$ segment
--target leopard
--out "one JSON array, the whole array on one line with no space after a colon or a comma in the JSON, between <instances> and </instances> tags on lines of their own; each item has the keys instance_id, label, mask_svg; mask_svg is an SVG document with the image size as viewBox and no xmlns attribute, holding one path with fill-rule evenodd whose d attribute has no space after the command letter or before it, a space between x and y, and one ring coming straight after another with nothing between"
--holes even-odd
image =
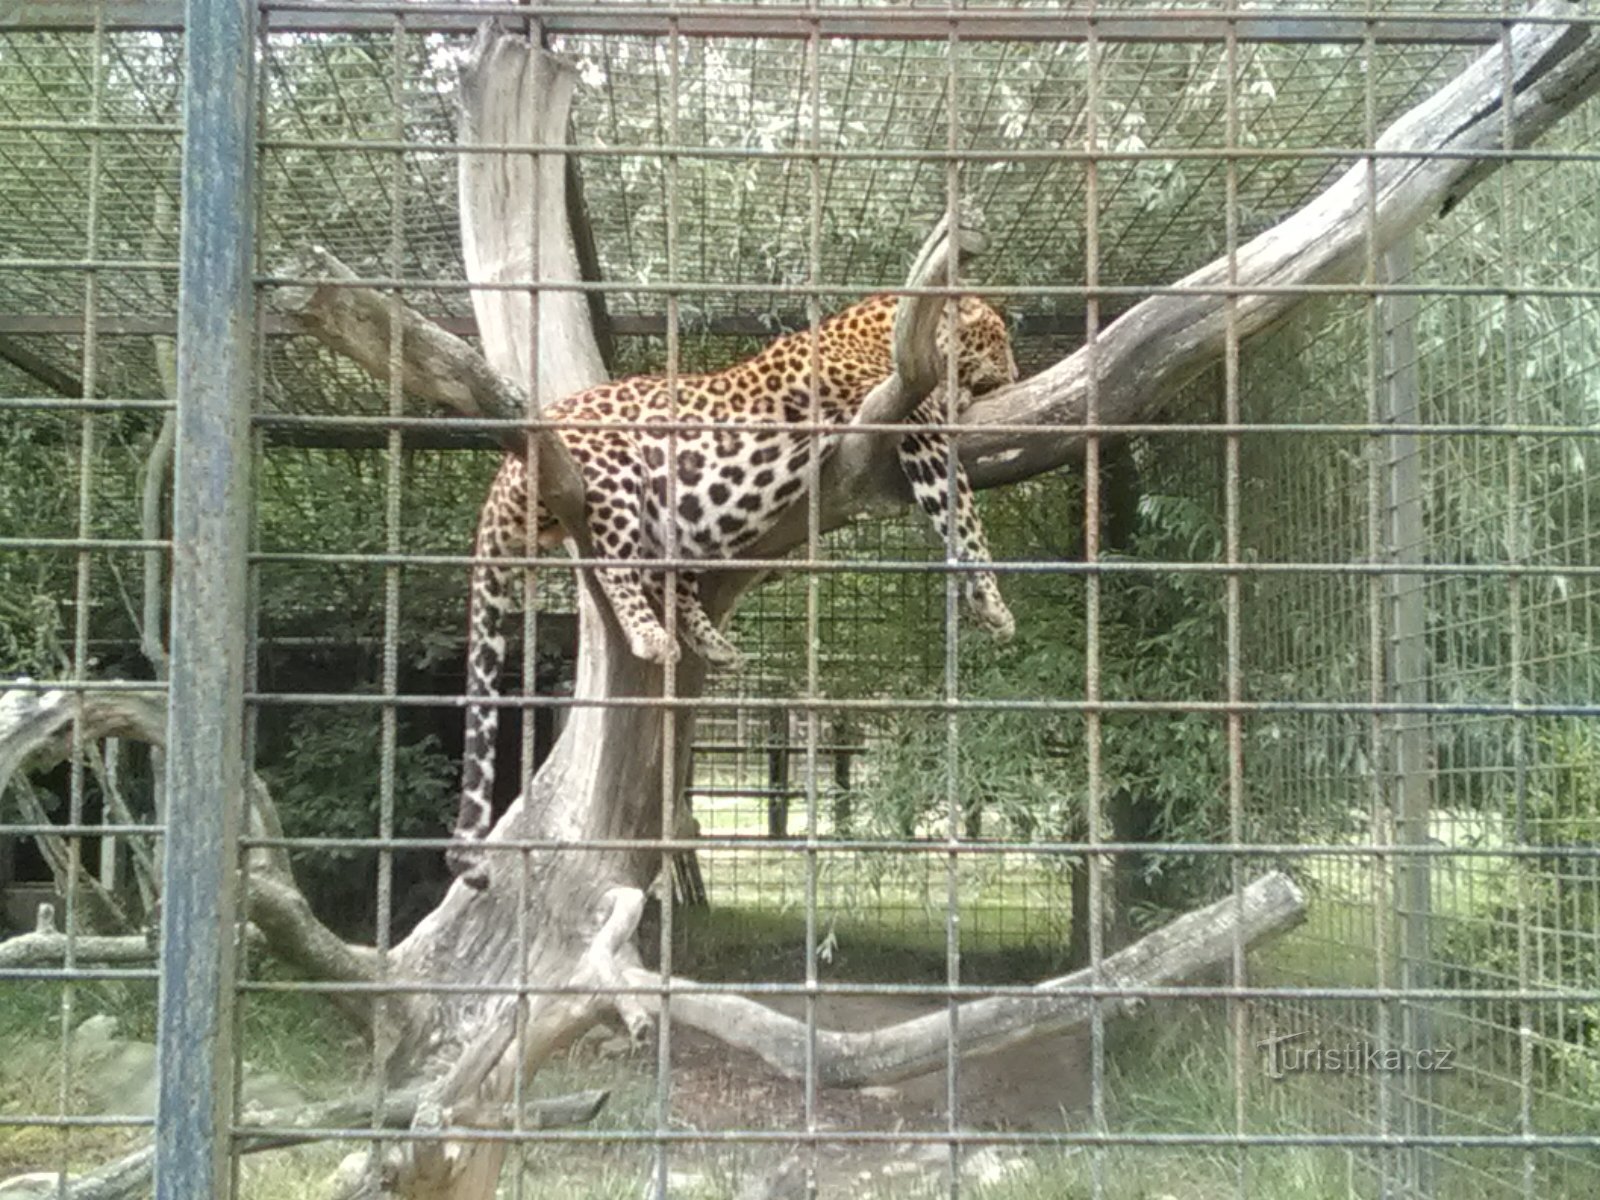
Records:
<instances>
[{"instance_id":1,"label":"leopard","mask_svg":"<svg viewBox=\"0 0 1600 1200\"><path fill-rule=\"evenodd\" d=\"M716 373L634 376L582 390L544 407L542 415L568 451L584 483L583 512L595 557L615 563L592 572L634 656L661 665L679 659L679 641L711 667L738 669L742 656L701 605L699 573L689 568L672 571L677 637L669 636L664 619L667 572L633 564L669 553L689 561L729 559L747 550L805 493L815 453L825 461L869 393L894 372L892 344L898 297L873 295L804 330L779 338L756 355ZM499 677L507 650L503 629L517 596L517 572L502 561L527 557L530 530L542 549L560 545L569 533L537 497L530 518L526 458L507 452L482 507L474 541L469 603L465 733L460 803L447 860L453 874L477 890L488 884L481 842L491 827ZM992 562L967 475L942 432L924 427L944 422L951 408L942 383L916 407L898 444L898 463L915 503L960 563ZM947 354L950 331L956 335L956 412L963 411L973 397L1015 381L1019 377L1006 321L997 308L966 294L956 302L954 320L940 321L939 350ZM1016 626L992 570L963 572L965 605L1000 643L1010 639Z\"/></svg>"}]
</instances>

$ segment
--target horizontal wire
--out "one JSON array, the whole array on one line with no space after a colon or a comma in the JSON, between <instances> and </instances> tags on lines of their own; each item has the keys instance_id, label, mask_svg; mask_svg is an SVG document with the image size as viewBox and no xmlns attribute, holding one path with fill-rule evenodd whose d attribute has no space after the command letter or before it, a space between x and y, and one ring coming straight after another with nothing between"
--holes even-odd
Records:
<instances>
[{"instance_id":1,"label":"horizontal wire","mask_svg":"<svg viewBox=\"0 0 1600 1200\"><path fill-rule=\"evenodd\" d=\"M1507 845L1495 847L1427 843L1131 842L1058 840L1029 842L976 840L967 838L774 837L764 834L725 834L694 837L634 838L506 838L482 843L485 851L493 854L556 850L584 851L659 850L670 852L803 854L815 851L834 853L957 854L965 857L1048 856L1094 853L1112 856L1162 854L1176 857L1311 858L1481 859L1562 857L1579 860L1600 859L1600 845ZM243 836L239 843L246 848L345 851L379 849L443 851L459 844L455 838L440 836ZM154 840L165 834L165 824L45 824L0 822L0 831L9 836L113 837Z\"/></svg>"},{"instance_id":2,"label":"horizontal wire","mask_svg":"<svg viewBox=\"0 0 1600 1200\"><path fill-rule=\"evenodd\" d=\"M686 995L807 997L812 996L882 996L973 1000L991 998L1039 999L1078 998L1103 1000L1182 999L1313 999L1331 1002L1412 1000L1433 1001L1470 1000L1578 1004L1600 1002L1600 989L1479 989L1277 986L1085 984L1040 985L936 984L881 984L819 981L815 984L766 982L716 983L659 978L650 984L568 984L564 985L453 983L428 980L407 981L391 979L380 981L309 980L239 981L236 991L262 994L373 995L592 996L616 997L633 996L669 997Z\"/></svg>"},{"instance_id":3,"label":"horizontal wire","mask_svg":"<svg viewBox=\"0 0 1600 1200\"><path fill-rule=\"evenodd\" d=\"M736 4L540 3L539 18L598 16L659 19L665 26L713 13L733 24L784 18L812 26L830 18L866 15L861 9L848 7ZM1384 26L1415 25L1495 30L1525 25L1586 26L1600 22L1600 17L1579 13L1556 15L1512 12L1487 18L1483 13L1453 13L1424 9L1397 9L1331 16L1327 13L1273 10L1269 20L1289 26L1344 24L1363 35ZM1119 23L1216 27L1216 39L1249 40L1230 28L1253 21L1260 25L1267 14L1249 7L1224 5L1207 9L1116 10L1069 14L1045 10L1038 14L1058 26L1062 37L1069 31L1067 15L1097 30L1096 40L1112 40L1105 28ZM314 13L367 12L399 17L436 15L528 18L527 6L511 3L428 3L422 11L409 0L259 0L259 12ZM872 14L884 24L932 21L945 27L940 37L960 36L966 26L1000 25L1023 14L1005 7L916 6L897 11L891 8Z\"/></svg>"},{"instance_id":4,"label":"horizontal wire","mask_svg":"<svg viewBox=\"0 0 1600 1200\"><path fill-rule=\"evenodd\" d=\"M152 1128L156 1120L153 1116L130 1113L122 1114L117 1113L85 1115L56 1113L52 1114L0 1113L0 1128L39 1127L86 1129L103 1128Z\"/></svg>"},{"instance_id":5,"label":"horizontal wire","mask_svg":"<svg viewBox=\"0 0 1600 1200\"><path fill-rule=\"evenodd\" d=\"M259 413L251 421L262 429L396 430L523 433L536 430L671 433L748 432L818 433L842 437L917 432L955 435L1002 434L1074 435L1090 431L1107 436L1158 436L1167 434L1369 436L1600 437L1600 425L1473 422L1192 422L936 422L751 422L692 419L637 421L553 418L501 418L470 416L397 416L374 414ZM151 409L170 408L170 402L148 402Z\"/></svg>"},{"instance_id":6,"label":"horizontal wire","mask_svg":"<svg viewBox=\"0 0 1600 1200\"><path fill-rule=\"evenodd\" d=\"M1273 296L1341 296L1363 298L1391 296L1434 296L1450 298L1563 298L1586 299L1600 297L1600 287L1587 288L1529 284L1304 283L1300 284L1095 284L1004 286L975 283L958 286L911 286L907 285L714 283L680 280L641 282L517 279L476 282L456 279L404 276L369 276L337 277L263 274L252 280L259 287L356 288L390 290L560 292L630 295L740 295L832 298L846 296L864 298L880 295L951 298L978 297L1062 297L1075 298L1185 296L1215 298ZM0 259L0 269L15 267L18 262L36 269L81 269L84 262ZM149 265L107 259L87 266L149 269ZM1104 340L1114 337L1114 321L1101 332Z\"/></svg>"},{"instance_id":7,"label":"horizontal wire","mask_svg":"<svg viewBox=\"0 0 1600 1200\"><path fill-rule=\"evenodd\" d=\"M159 972L153 968L89 968L81 967L59 968L0 967L0 982L54 982L159 981Z\"/></svg>"},{"instance_id":8,"label":"horizontal wire","mask_svg":"<svg viewBox=\"0 0 1600 1200\"><path fill-rule=\"evenodd\" d=\"M1531 284L1466 284L1335 283L1315 284L1029 285L1025 287L974 285L913 287L908 285L715 283L683 280L640 282L518 279L474 282L452 278L398 275L340 277L264 274L251 280L256 286L278 288L358 288L378 290L479 291L689 296L774 295L827 298L846 296L1007 297L1023 296L1076 298L1181 296L1218 298L1346 296L1364 298L1411 295L1456 298L1600 298L1600 288ZM0 258L0 270L69 271L153 271L176 273L177 261L132 259ZM1102 337L1112 337L1115 322L1105 328Z\"/></svg>"},{"instance_id":9,"label":"horizontal wire","mask_svg":"<svg viewBox=\"0 0 1600 1200\"><path fill-rule=\"evenodd\" d=\"M1296 701L1242 701L939 699L732 697L677 697L473 696L469 703L475 707L579 709L663 709L737 712L741 710L792 712L930 713L997 712L1153 715L1310 715L1357 716L1410 714L1520 718L1547 717L1600 717L1600 703ZM386 705L409 708L464 707L470 700L464 697L416 694L285 693L249 691L245 702L264 706L355 707ZM77 690L94 691L93 687L77 685Z\"/></svg>"},{"instance_id":10,"label":"horizontal wire","mask_svg":"<svg viewBox=\"0 0 1600 1200\"><path fill-rule=\"evenodd\" d=\"M1496 847L1417 843L1144 842L1078 841L999 842L957 838L772 837L764 834L725 834L660 838L505 838L481 843L487 854L507 854L540 851L600 852L658 850L673 853L806 854L814 851L832 853L891 853L911 856L955 854L972 858L1002 858L1013 855L1052 857L1091 853L1118 856L1157 854L1191 858L1218 857L1289 859L1320 858L1468 859L1543 858L1600 859L1600 845L1507 845ZM243 836L239 844L246 848L333 851L367 850L442 851L459 845L458 839L444 836ZM158 823L129 825L0 823L0 831L9 836L114 837L154 840L164 834L166 826Z\"/></svg>"},{"instance_id":11,"label":"horizontal wire","mask_svg":"<svg viewBox=\"0 0 1600 1200\"><path fill-rule=\"evenodd\" d=\"M63 133L148 135L153 134L181 136L183 129L181 124L138 122L121 123L110 121L94 121L15 119L0 119L0 132L17 133Z\"/></svg>"},{"instance_id":12,"label":"horizontal wire","mask_svg":"<svg viewBox=\"0 0 1600 1200\"><path fill-rule=\"evenodd\" d=\"M578 851L659 850L672 853L713 852L792 854L861 852L981 857L1081 855L1087 853L1114 855L1168 854L1175 857L1296 858L1346 857L1479 859L1564 857L1600 860L1600 846L1509 845L1498 847L1462 847L1424 843L1245 843L1044 841L1031 843L979 841L962 838L893 839L846 837L796 838L752 834L651 838L498 838L476 844L490 854L507 854L549 850ZM251 848L342 851L376 849L443 850L459 846L459 840L448 837L325 837L307 836L241 836L240 845Z\"/></svg>"},{"instance_id":13,"label":"horizontal wire","mask_svg":"<svg viewBox=\"0 0 1600 1200\"><path fill-rule=\"evenodd\" d=\"M164 823L135 824L99 824L64 822L58 824L44 823L8 823L0 820L0 832L10 836L28 837L45 836L76 837L108 837L154 839L164 834L166 827Z\"/></svg>"},{"instance_id":14,"label":"horizontal wire","mask_svg":"<svg viewBox=\"0 0 1600 1200\"><path fill-rule=\"evenodd\" d=\"M597 145L568 143L415 141L406 139L312 138L262 138L262 150L447 154L452 155L530 155L581 158L681 158L741 161L963 163L1045 162L1066 164L1266 161L1271 162L1340 162L1354 159L1384 161L1483 161L1553 163L1600 163L1600 151L1528 148L1438 149L1371 148L1331 146L1179 147L1126 150L1021 147L948 149L915 147L862 149L844 148L799 148L650 143Z\"/></svg>"},{"instance_id":15,"label":"horizontal wire","mask_svg":"<svg viewBox=\"0 0 1600 1200\"><path fill-rule=\"evenodd\" d=\"M293 551L253 551L246 556L251 564L310 566L370 566L467 568L480 565L570 571L625 567L655 571L690 569L708 575L724 572L777 571L818 574L901 574L956 575L984 573L1078 577L1168 575L1231 576L1489 578L1600 578L1600 564L1387 562L1260 562L1174 561L1104 558L1091 562L1072 560L929 561L858 558L633 558L419 553ZM0 550L140 552L171 549L168 540L0 536Z\"/></svg>"},{"instance_id":16,"label":"horizontal wire","mask_svg":"<svg viewBox=\"0 0 1600 1200\"><path fill-rule=\"evenodd\" d=\"M1406 702L1267 700L1246 701L1150 700L873 698L697 697L464 696L460 694L271 692L246 691L245 702L264 706L433 708L474 706L516 708L658 709L724 711L903 712L955 713L970 712L1079 713L1173 715L1328 715L1419 714L1521 718L1548 717L1600 717L1600 704L1545 702ZM78 694L165 693L165 685L145 680L6 679L5 690Z\"/></svg>"},{"instance_id":17,"label":"horizontal wire","mask_svg":"<svg viewBox=\"0 0 1600 1200\"><path fill-rule=\"evenodd\" d=\"M653 37L810 39L815 37L911 41L1026 42L1142 42L1340 44L1479 46L1493 43L1503 29L1521 24L1587 24L1593 19L1576 12L1570 19L1536 14L1447 13L1428 9L1352 12L1265 11L1229 5L1203 10L1111 11L942 6L862 7L845 5L751 4L568 4L540 5L539 22L545 34ZM525 6L506 3L403 3L360 0L265 0L258 5L264 31L272 36L337 33L470 34L485 17L528 19ZM110 0L102 4L56 2L34 5L0 23L0 29L26 30L127 29L158 31L183 28L185 14L180 0Z\"/></svg>"},{"instance_id":18,"label":"horizontal wire","mask_svg":"<svg viewBox=\"0 0 1600 1200\"><path fill-rule=\"evenodd\" d=\"M1593 1149L1596 1140L1592 1134L1429 1134L1133 1132L1048 1132L898 1129L893 1131L768 1129L764 1130L514 1130L462 1127L415 1130L255 1126L246 1124L235 1126L234 1137L290 1137L300 1140L382 1141L400 1144L438 1141L524 1143L719 1144L831 1145L835 1144L1046 1147L1075 1146L1221 1147L1243 1149L1331 1147L1394 1149L1428 1146L1493 1149Z\"/></svg>"},{"instance_id":19,"label":"horizontal wire","mask_svg":"<svg viewBox=\"0 0 1600 1200\"><path fill-rule=\"evenodd\" d=\"M171 542L166 539L76 538L41 538L22 536L0 537L0 551L25 549L81 552L98 550L107 551L149 551L170 549Z\"/></svg>"},{"instance_id":20,"label":"horizontal wire","mask_svg":"<svg viewBox=\"0 0 1600 1200\"><path fill-rule=\"evenodd\" d=\"M1229 576L1342 576L1363 577L1418 576L1440 578L1600 577L1600 564L1454 563L1420 562L1363 563L1167 561L1108 557L1094 560L995 561L771 558L701 559L683 556L675 558L616 558L501 556L273 551L260 551L249 554L248 561L259 564L471 567L478 565L524 568L583 570L623 566L645 570L693 570L704 575L722 572L775 571L820 574L906 574L955 575L993 572L1000 575L1141 576L1153 574ZM0 539L0 550L11 540L32 548L86 549L90 548L125 549L160 548L131 543L43 544L22 539Z\"/></svg>"},{"instance_id":21,"label":"horizontal wire","mask_svg":"<svg viewBox=\"0 0 1600 1200\"><path fill-rule=\"evenodd\" d=\"M119 412L170 412L176 409L175 402L168 400L155 400L128 398L18 397L0 397L0 411Z\"/></svg>"},{"instance_id":22,"label":"horizontal wire","mask_svg":"<svg viewBox=\"0 0 1600 1200\"><path fill-rule=\"evenodd\" d=\"M143 271L175 273L180 269L177 260L121 259L90 257L74 259L50 258L0 258L0 270L21 270L54 271L65 270L89 272L100 271Z\"/></svg>"}]
</instances>

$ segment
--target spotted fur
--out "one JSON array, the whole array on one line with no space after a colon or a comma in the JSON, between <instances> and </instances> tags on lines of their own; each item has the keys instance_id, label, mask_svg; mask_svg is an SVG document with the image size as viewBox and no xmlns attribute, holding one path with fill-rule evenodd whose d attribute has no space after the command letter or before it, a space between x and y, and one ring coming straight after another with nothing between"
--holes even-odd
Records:
<instances>
[{"instance_id":1,"label":"spotted fur","mask_svg":"<svg viewBox=\"0 0 1600 1200\"><path fill-rule=\"evenodd\" d=\"M620 563L594 573L635 655L663 664L680 653L661 618L664 573L627 565L630 560L665 557L674 524L679 558L723 560L749 547L804 491L813 444L825 458L838 440L789 428L812 420L813 338L809 330L779 339L757 356L716 374L679 376L676 412L663 377L636 377L598 386L546 406L546 419L579 422L653 423L671 420L727 424L714 430L669 433L638 429L564 429L559 432L586 482L585 509L595 554ZM498 709L478 702L495 697L506 648L502 630L514 598L514 572L491 561L475 569L471 588L464 775L450 868L477 887L487 879L476 843L489 831ZM824 320L817 332L817 415L823 424L848 424L871 389L892 373L892 333L897 300L880 295ZM969 296L958 305L958 401L1014 380L1017 373L1004 321L991 307ZM473 553L481 559L497 560L526 554L527 480L523 456L507 454L482 510ZM947 545L952 537L947 440L943 434L915 430L901 440L898 459L917 502ZM714 665L736 666L740 655L702 608L695 572L676 572L676 633L689 649ZM955 465L954 547L959 561L988 562L989 552L965 473ZM1003 641L1015 625L990 571L965 573L965 597L974 614ZM538 543L552 547L566 535L542 503L535 510ZM947 403L941 386L922 403L912 420L923 424L943 421ZM669 489L668 453L675 453L675 486Z\"/></svg>"}]
</instances>

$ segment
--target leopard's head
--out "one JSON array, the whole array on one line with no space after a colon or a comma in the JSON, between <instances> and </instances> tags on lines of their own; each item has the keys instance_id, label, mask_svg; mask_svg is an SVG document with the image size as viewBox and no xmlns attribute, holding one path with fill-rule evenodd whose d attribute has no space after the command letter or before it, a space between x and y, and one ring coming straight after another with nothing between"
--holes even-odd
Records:
<instances>
[{"instance_id":1,"label":"leopard's head","mask_svg":"<svg viewBox=\"0 0 1600 1200\"><path fill-rule=\"evenodd\" d=\"M975 394L980 394L1016 381L1018 372L1005 319L996 309L977 297L965 296L960 299L957 321L960 342L957 360L957 371L961 384ZM941 353L947 345L946 325L941 323L938 336Z\"/></svg>"}]
</instances>

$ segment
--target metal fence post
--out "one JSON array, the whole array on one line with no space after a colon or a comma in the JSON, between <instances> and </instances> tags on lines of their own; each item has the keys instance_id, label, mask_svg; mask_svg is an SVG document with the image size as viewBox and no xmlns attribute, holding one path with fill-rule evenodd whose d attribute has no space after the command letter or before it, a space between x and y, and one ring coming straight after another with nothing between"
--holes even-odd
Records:
<instances>
[{"instance_id":1,"label":"metal fence post","mask_svg":"<svg viewBox=\"0 0 1600 1200\"><path fill-rule=\"evenodd\" d=\"M252 0L189 0L186 11L182 226L178 330L178 383L172 545L171 661L166 776L169 801L163 893L155 1195L161 1200L193 1200L231 1195L232 1029L236 862L243 788L242 730L249 481L248 430L252 365L253 20Z\"/></svg>"},{"instance_id":2,"label":"metal fence post","mask_svg":"<svg viewBox=\"0 0 1600 1200\"><path fill-rule=\"evenodd\" d=\"M1387 466L1388 548L1397 573L1387 576L1391 621L1385 700L1420 705L1427 702L1426 578L1398 572L1403 565L1423 562L1426 547L1422 449L1417 433L1398 433L1387 439L1390 448ZM1429 844L1432 795L1430 732L1426 716L1412 712L1395 717L1391 758L1394 782L1391 797L1398 841L1402 846ZM1380 298L1385 381L1379 395L1386 421L1415 426L1421 419L1416 332L1418 298L1397 292ZM1397 945L1402 993L1434 986L1430 972L1431 861L1423 855L1402 855L1397 863L1400 881ZM1432 1075L1420 1072L1405 1089L1405 1132L1423 1135L1433 1134ZM1401 1038L1411 1052L1432 1046L1428 1004L1402 999ZM1382 279L1391 285L1412 282L1413 250L1409 236L1389 249L1382 261ZM1432 1197L1430 1152L1415 1147L1408 1156L1407 1196Z\"/></svg>"}]
</instances>

